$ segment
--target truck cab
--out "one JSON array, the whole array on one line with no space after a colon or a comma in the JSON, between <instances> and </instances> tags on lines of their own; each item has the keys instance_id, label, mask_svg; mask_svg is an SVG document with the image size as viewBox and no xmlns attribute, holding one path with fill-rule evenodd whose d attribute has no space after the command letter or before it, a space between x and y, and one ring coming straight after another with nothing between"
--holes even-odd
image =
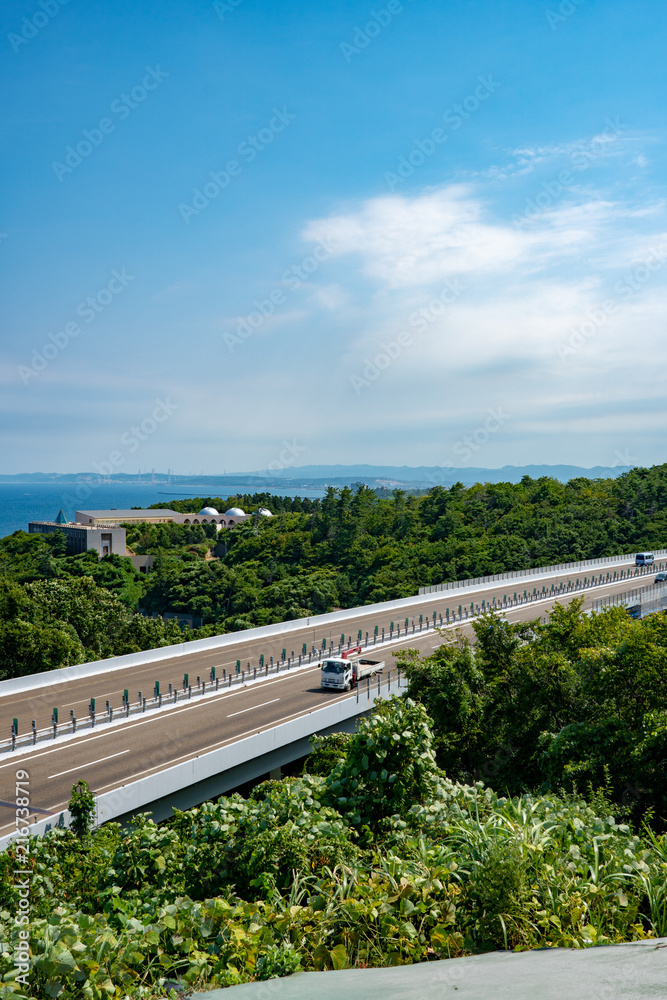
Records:
<instances>
[{"instance_id":1,"label":"truck cab","mask_svg":"<svg viewBox=\"0 0 667 1000\"><path fill-rule=\"evenodd\" d=\"M355 654L354 658L348 658L344 655L337 657L330 657L323 661L321 669L321 685L322 689L350 690L362 680L383 671L385 665L384 661L379 661L361 657L354 651L349 652Z\"/></svg>"},{"instance_id":2,"label":"truck cab","mask_svg":"<svg viewBox=\"0 0 667 1000\"><path fill-rule=\"evenodd\" d=\"M354 682L353 660L341 657L335 658L329 658L322 663L321 672L321 687L342 690L350 690Z\"/></svg>"}]
</instances>

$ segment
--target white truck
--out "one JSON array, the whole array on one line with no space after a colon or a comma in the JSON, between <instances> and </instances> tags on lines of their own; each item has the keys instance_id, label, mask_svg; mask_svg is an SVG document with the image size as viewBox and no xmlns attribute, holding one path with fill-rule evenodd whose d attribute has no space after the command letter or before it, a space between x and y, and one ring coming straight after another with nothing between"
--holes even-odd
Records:
<instances>
[{"instance_id":1,"label":"white truck","mask_svg":"<svg viewBox=\"0 0 667 1000\"><path fill-rule=\"evenodd\" d=\"M322 663L321 674L321 689L345 690L349 691L365 678L382 671L385 665L384 661L379 661L357 656L353 658L342 657L330 657Z\"/></svg>"}]
</instances>

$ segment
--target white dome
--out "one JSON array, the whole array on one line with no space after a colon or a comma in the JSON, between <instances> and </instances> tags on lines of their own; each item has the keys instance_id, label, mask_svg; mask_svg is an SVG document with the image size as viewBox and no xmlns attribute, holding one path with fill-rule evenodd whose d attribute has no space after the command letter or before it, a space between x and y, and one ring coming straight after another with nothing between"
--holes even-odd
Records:
<instances>
[{"instance_id":1,"label":"white dome","mask_svg":"<svg viewBox=\"0 0 667 1000\"><path fill-rule=\"evenodd\" d=\"M265 517L271 517L273 516L272 512L265 508L262 507L258 509L258 514Z\"/></svg>"},{"instance_id":2,"label":"white dome","mask_svg":"<svg viewBox=\"0 0 667 1000\"><path fill-rule=\"evenodd\" d=\"M241 516L246 516L243 510L237 507L232 507L225 512L225 516L232 516L236 517Z\"/></svg>"},{"instance_id":3,"label":"white dome","mask_svg":"<svg viewBox=\"0 0 667 1000\"><path fill-rule=\"evenodd\" d=\"M215 508L209 507L204 507L199 512L198 517L203 515L208 516L218 516L218 512Z\"/></svg>"}]
</instances>

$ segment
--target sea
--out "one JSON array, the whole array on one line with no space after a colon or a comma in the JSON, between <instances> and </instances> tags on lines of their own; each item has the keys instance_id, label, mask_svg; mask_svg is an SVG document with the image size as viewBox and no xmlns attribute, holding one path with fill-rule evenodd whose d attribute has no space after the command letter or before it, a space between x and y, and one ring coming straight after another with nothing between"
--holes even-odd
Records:
<instances>
[{"instance_id":1,"label":"sea","mask_svg":"<svg viewBox=\"0 0 667 1000\"><path fill-rule=\"evenodd\" d=\"M144 508L160 502L167 509L174 500L194 497L219 496L223 499L240 494L267 492L273 495L318 498L324 495L324 489L257 486L228 483L222 496L215 488L210 486L139 483L124 484L84 482L74 482L57 484L51 483L0 483L0 538L19 530L27 531L29 522L35 520L54 520L61 508L68 520L74 520L76 510Z\"/></svg>"}]
</instances>

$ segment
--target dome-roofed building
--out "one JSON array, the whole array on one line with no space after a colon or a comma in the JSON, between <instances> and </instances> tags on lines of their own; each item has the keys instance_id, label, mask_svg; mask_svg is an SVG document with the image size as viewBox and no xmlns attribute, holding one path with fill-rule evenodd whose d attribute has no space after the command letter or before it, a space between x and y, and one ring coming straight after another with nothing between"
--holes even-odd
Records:
<instances>
[{"instance_id":1,"label":"dome-roofed building","mask_svg":"<svg viewBox=\"0 0 667 1000\"><path fill-rule=\"evenodd\" d=\"M199 511L198 516L215 516L215 517L219 516L219 512L213 507L208 506L203 508Z\"/></svg>"},{"instance_id":2,"label":"dome-roofed building","mask_svg":"<svg viewBox=\"0 0 667 1000\"><path fill-rule=\"evenodd\" d=\"M225 516L230 517L246 517L245 512L241 508L237 507L233 507L225 511Z\"/></svg>"},{"instance_id":3,"label":"dome-roofed building","mask_svg":"<svg viewBox=\"0 0 667 1000\"><path fill-rule=\"evenodd\" d=\"M260 507L257 512L260 515L266 517L272 517L273 515L271 511L270 512L267 508L261 507Z\"/></svg>"}]
</instances>

